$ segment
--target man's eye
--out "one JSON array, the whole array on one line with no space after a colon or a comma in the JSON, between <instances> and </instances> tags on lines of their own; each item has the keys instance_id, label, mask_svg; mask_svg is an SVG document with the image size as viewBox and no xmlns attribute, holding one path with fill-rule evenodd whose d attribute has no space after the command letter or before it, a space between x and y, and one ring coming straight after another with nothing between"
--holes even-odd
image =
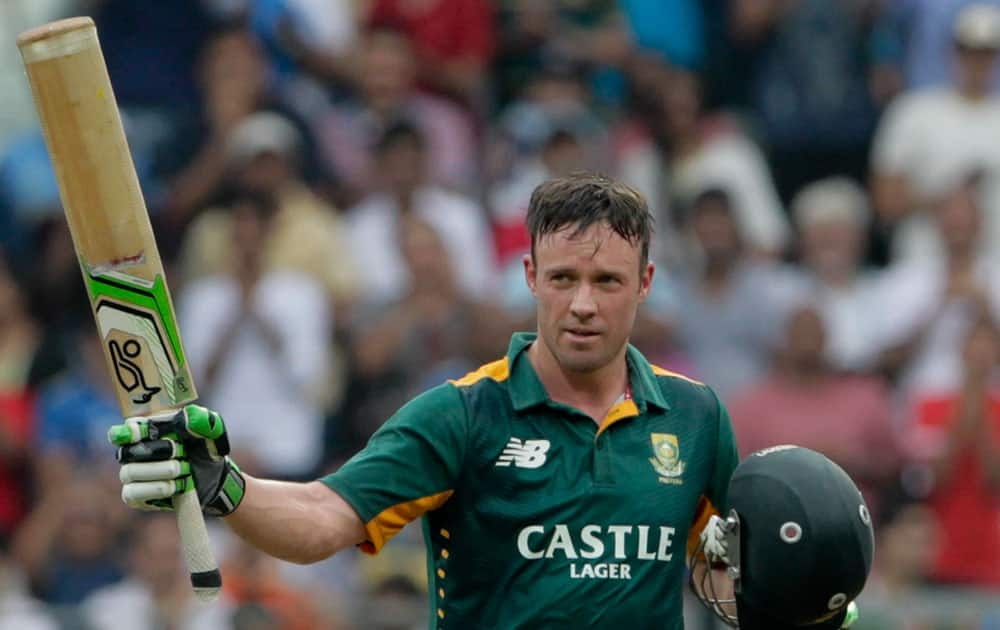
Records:
<instances>
[{"instance_id":1,"label":"man's eye","mask_svg":"<svg viewBox=\"0 0 1000 630\"><path fill-rule=\"evenodd\" d=\"M598 278L598 282L603 284L616 283L621 283L618 277L610 275L606 275Z\"/></svg>"}]
</instances>

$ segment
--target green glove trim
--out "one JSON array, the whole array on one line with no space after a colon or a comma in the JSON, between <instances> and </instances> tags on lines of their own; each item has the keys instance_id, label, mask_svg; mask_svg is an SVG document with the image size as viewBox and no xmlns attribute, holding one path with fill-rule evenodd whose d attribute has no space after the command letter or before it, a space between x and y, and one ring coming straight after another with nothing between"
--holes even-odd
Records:
<instances>
[{"instance_id":1,"label":"green glove trim","mask_svg":"<svg viewBox=\"0 0 1000 630\"><path fill-rule=\"evenodd\" d=\"M853 600L848 606L846 615L843 624L841 625L841 629L846 629L851 627L859 618L859 609L856 603Z\"/></svg>"},{"instance_id":2,"label":"green glove trim","mask_svg":"<svg viewBox=\"0 0 1000 630\"><path fill-rule=\"evenodd\" d=\"M108 431L108 441L115 445L124 445L132 443L132 431L128 426L121 424L123 425L113 425Z\"/></svg>"},{"instance_id":3,"label":"green glove trim","mask_svg":"<svg viewBox=\"0 0 1000 630\"><path fill-rule=\"evenodd\" d=\"M186 420L186 427L189 432L204 439L213 440L219 439L225 432L225 426L219 414L208 409L197 405L187 405L184 409Z\"/></svg>"}]
</instances>

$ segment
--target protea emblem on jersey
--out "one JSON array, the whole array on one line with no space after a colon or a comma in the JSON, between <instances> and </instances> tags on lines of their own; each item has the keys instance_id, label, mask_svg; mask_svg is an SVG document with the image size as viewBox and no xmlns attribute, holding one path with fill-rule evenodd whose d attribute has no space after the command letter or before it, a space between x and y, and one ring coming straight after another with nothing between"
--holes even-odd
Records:
<instances>
[{"instance_id":1,"label":"protea emblem on jersey","mask_svg":"<svg viewBox=\"0 0 1000 630\"><path fill-rule=\"evenodd\" d=\"M685 463L680 457L680 451L677 436L673 434L657 433L650 434L654 457L649 459L654 469L660 476L660 482L678 484L683 483L680 478L684 471Z\"/></svg>"}]
</instances>

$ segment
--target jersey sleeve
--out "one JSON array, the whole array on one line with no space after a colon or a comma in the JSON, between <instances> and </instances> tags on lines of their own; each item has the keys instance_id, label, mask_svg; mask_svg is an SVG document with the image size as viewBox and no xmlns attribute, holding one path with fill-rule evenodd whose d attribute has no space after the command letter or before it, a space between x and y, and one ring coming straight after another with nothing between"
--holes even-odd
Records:
<instances>
[{"instance_id":1,"label":"jersey sleeve","mask_svg":"<svg viewBox=\"0 0 1000 630\"><path fill-rule=\"evenodd\" d=\"M467 416L461 395L453 385L445 384L428 391L406 404L373 435L366 446L335 472L319 479L352 506L365 524L368 539L359 546L366 553L378 553L388 540L402 529L406 524L443 505L455 491L466 451L468 426Z\"/></svg>"},{"instance_id":2,"label":"jersey sleeve","mask_svg":"<svg viewBox=\"0 0 1000 630\"><path fill-rule=\"evenodd\" d=\"M715 448L714 466L704 492L698 504L688 538L688 555L693 554L698 543L701 531L712 515L723 515L728 508L728 486L733 473L739 462L739 456L731 421L727 409L713 392L717 407L717 434Z\"/></svg>"}]
</instances>

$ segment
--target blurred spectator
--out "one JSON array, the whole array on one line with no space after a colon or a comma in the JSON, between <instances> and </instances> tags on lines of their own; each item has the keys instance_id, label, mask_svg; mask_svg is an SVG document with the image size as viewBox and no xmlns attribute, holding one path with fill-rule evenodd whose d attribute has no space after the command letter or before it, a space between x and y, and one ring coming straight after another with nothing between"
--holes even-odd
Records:
<instances>
[{"instance_id":1,"label":"blurred spectator","mask_svg":"<svg viewBox=\"0 0 1000 630\"><path fill-rule=\"evenodd\" d=\"M12 541L12 555L25 571L35 592L48 604L69 607L79 605L91 592L122 580L123 569L119 543L123 536L128 515L115 493L116 486L95 474L84 472L87 467L81 466L73 477L60 486L46 488ZM73 608L64 608L62 612L73 617Z\"/></svg>"},{"instance_id":2,"label":"blurred spectator","mask_svg":"<svg viewBox=\"0 0 1000 630\"><path fill-rule=\"evenodd\" d=\"M359 84L357 98L334 105L314 118L316 136L320 150L329 170L336 174L350 200L371 191L376 179L376 168L372 161L372 150L385 130L396 120L402 117L413 121L426 133L430 164L429 178L436 183L461 190L472 191L478 172L477 152L471 120L461 108L444 99L420 92L416 88L416 79L419 67L412 43L404 33L384 26L377 26L368 31L360 43L358 70Z\"/></svg>"},{"instance_id":3,"label":"blurred spectator","mask_svg":"<svg viewBox=\"0 0 1000 630\"><path fill-rule=\"evenodd\" d=\"M942 249L926 210L934 199L944 194L972 169L984 169L985 178L983 191L985 216L982 245L994 253L1000 250L1000 147L990 139L1000 133L1000 100L990 92L1000 44L1000 7L976 4L968 6L958 13L952 28L956 69L954 80L950 85L919 90L901 95L886 112L874 141L872 156L872 190L876 208L883 222L896 227L892 247L895 258L921 258L941 254Z\"/></svg>"},{"instance_id":4,"label":"blurred spectator","mask_svg":"<svg viewBox=\"0 0 1000 630\"><path fill-rule=\"evenodd\" d=\"M41 337L41 331L27 312L24 298L0 251L0 538L6 538L12 533L27 509L30 474L30 445L34 437L35 424L34 393L29 387L29 375Z\"/></svg>"},{"instance_id":5,"label":"blurred spectator","mask_svg":"<svg viewBox=\"0 0 1000 630\"><path fill-rule=\"evenodd\" d=\"M812 183L797 193L791 204L795 223L798 230L804 288L823 315L827 338L826 353L832 369L862 372L875 368L880 346L877 331L872 324L872 314L878 307L879 275L864 268L870 213L866 192L852 180L841 176Z\"/></svg>"},{"instance_id":6,"label":"blurred spectator","mask_svg":"<svg viewBox=\"0 0 1000 630\"><path fill-rule=\"evenodd\" d=\"M105 58L118 102L125 107L136 106L169 107L183 109L197 103L197 89L194 80L197 56L215 25L209 7L211 0L176 0L167 4L156 0L87 0L86 7L93 16L100 35Z\"/></svg>"},{"instance_id":7,"label":"blurred spectator","mask_svg":"<svg viewBox=\"0 0 1000 630\"><path fill-rule=\"evenodd\" d=\"M29 593L28 585L21 569L9 556L6 536L0 533L0 630L58 630L59 626L44 608L42 604Z\"/></svg>"},{"instance_id":8,"label":"blurred spectator","mask_svg":"<svg viewBox=\"0 0 1000 630\"><path fill-rule=\"evenodd\" d=\"M501 311L478 301L456 279L457 268L440 232L430 222L412 215L401 217L395 229L402 264L412 280L406 292L396 302L374 304L371 312L362 312L354 345L355 367L368 396L350 406L356 422L364 422L357 429L364 440L413 394L450 378L457 378L504 350L500 340L507 333Z\"/></svg>"},{"instance_id":9,"label":"blurred spectator","mask_svg":"<svg viewBox=\"0 0 1000 630\"><path fill-rule=\"evenodd\" d=\"M965 335L962 348L963 380L951 393L923 398L918 405L912 434L913 446L918 456L929 464L933 482L929 503L940 527L941 542L932 573L935 579L945 582L995 588L1000 587L1000 506L1000 363L1000 333L994 320L988 314L976 320Z\"/></svg>"},{"instance_id":10,"label":"blurred spectator","mask_svg":"<svg viewBox=\"0 0 1000 630\"><path fill-rule=\"evenodd\" d=\"M297 590L283 579L280 573L281 562L242 541L234 541L235 548L226 554L227 559L222 568L224 575L224 594L236 607L233 615L237 625L251 617L260 619L264 627L280 630L308 630L321 629L332 630L342 625L333 619L326 619L308 594Z\"/></svg>"},{"instance_id":11,"label":"blurred spectator","mask_svg":"<svg viewBox=\"0 0 1000 630\"><path fill-rule=\"evenodd\" d=\"M950 83L954 73L954 45L953 26L956 15L968 5L973 4L973 0L889 0L884 18L886 32L882 34L880 45L889 48L885 52L896 57L908 89L920 89ZM975 4L987 4L1000 7L998 0L976 0ZM993 85L996 86L997 72L994 70Z\"/></svg>"},{"instance_id":12,"label":"blurred spectator","mask_svg":"<svg viewBox=\"0 0 1000 630\"><path fill-rule=\"evenodd\" d=\"M830 175L845 174L860 180L865 177L865 165L871 133L876 123L877 111L869 83L872 62L867 39L882 3L876 0L833 2L826 0L736 0L730 4L730 33L737 45L737 54L746 58L749 75L748 114L754 117L764 144L769 147L770 161L781 198L786 200L805 183Z\"/></svg>"},{"instance_id":13,"label":"blurred spectator","mask_svg":"<svg viewBox=\"0 0 1000 630\"><path fill-rule=\"evenodd\" d=\"M365 604L364 625L372 630L417 630L426 626L424 619L428 616L427 605L427 595L405 575L392 575L381 580L372 590L369 601Z\"/></svg>"},{"instance_id":14,"label":"blurred spectator","mask_svg":"<svg viewBox=\"0 0 1000 630\"><path fill-rule=\"evenodd\" d=\"M195 70L199 55L216 25L210 10L211 0L182 0L166 3L155 0L87 0L78 11L92 14L100 36L102 49L120 109L131 153L146 196L155 210L162 193L163 181L153 165L161 147L182 133L185 121L196 113L198 94Z\"/></svg>"},{"instance_id":15,"label":"blurred spectator","mask_svg":"<svg viewBox=\"0 0 1000 630\"><path fill-rule=\"evenodd\" d=\"M132 630L158 630L165 627L174 630L213 630L229 627L230 605L224 598L211 603L198 602L191 589L189 573L181 558L180 541L176 520L170 514L152 514L133 517L129 533L131 539L127 549L127 574L121 582L101 588L91 593L81 605L82 615L91 630L115 630L121 628L124 620Z\"/></svg>"},{"instance_id":16,"label":"blurred spectator","mask_svg":"<svg viewBox=\"0 0 1000 630\"><path fill-rule=\"evenodd\" d=\"M28 311L28 303L7 262L4 252L0 249L0 395L22 393L28 387L30 372L41 337L41 331Z\"/></svg>"},{"instance_id":17,"label":"blurred spectator","mask_svg":"<svg viewBox=\"0 0 1000 630\"><path fill-rule=\"evenodd\" d=\"M273 199L261 194L246 194L235 199L230 209L228 243L232 266L229 270L202 278L188 285L178 297L178 315L191 365L203 399L226 417L238 419L239 429L232 444L247 469L265 475L296 479L311 475L320 463L323 445L323 419L330 392L340 390L330 379L332 315L322 287L315 279L298 271L272 268L265 264L274 221L278 220Z\"/></svg>"},{"instance_id":18,"label":"blurred spectator","mask_svg":"<svg viewBox=\"0 0 1000 630\"><path fill-rule=\"evenodd\" d=\"M290 0L237 0L236 4L248 5L239 8L250 27L263 43L282 88L304 97L303 91L315 89L306 73L314 75L320 80L343 84L353 79L352 62L362 16L358 15L368 1Z\"/></svg>"},{"instance_id":19,"label":"blurred spectator","mask_svg":"<svg viewBox=\"0 0 1000 630\"><path fill-rule=\"evenodd\" d=\"M354 299L357 277L346 243L346 234L340 215L305 184L301 170L302 137L289 121L272 112L258 112L242 120L230 133L225 148L227 165L235 194L247 193L275 198L279 206L277 214L269 224L271 233L265 243L264 262L267 269L303 272L322 284L332 302L341 305ZM235 271L234 265L231 211L214 209L203 213L188 229L180 260L185 280L192 280L206 275L223 274Z\"/></svg>"},{"instance_id":20,"label":"blurred spectator","mask_svg":"<svg viewBox=\"0 0 1000 630\"><path fill-rule=\"evenodd\" d=\"M755 382L765 371L781 318L791 299L784 276L772 263L755 261L748 258L735 217L739 215L728 194L721 189L709 189L696 197L691 207L689 223L699 250L700 258L691 271L680 274L674 279L672 307L669 317L673 325L675 342L693 363L693 376L711 385L725 401Z\"/></svg>"},{"instance_id":21,"label":"blurred spectator","mask_svg":"<svg viewBox=\"0 0 1000 630\"><path fill-rule=\"evenodd\" d=\"M875 528L877 553L872 573L859 600L861 614L858 623L851 627L857 630L920 630L933 628L919 604L928 598L928 578L939 548L938 530L933 512L924 504L897 491L889 496L882 506L881 517Z\"/></svg>"},{"instance_id":22,"label":"blurred spectator","mask_svg":"<svg viewBox=\"0 0 1000 630\"><path fill-rule=\"evenodd\" d=\"M4 106L0 110L0 149L3 149L14 135L33 126L35 119L34 107L24 74L21 58L17 53L0 56L0 94L4 94ZM67 15L76 5L78 0L7 0L0 4L0 49L12 52L16 50L16 37L23 31L53 19Z\"/></svg>"},{"instance_id":23,"label":"blurred spectator","mask_svg":"<svg viewBox=\"0 0 1000 630\"><path fill-rule=\"evenodd\" d=\"M537 186L548 179L569 174L586 168L586 156L580 140L570 130L556 129L545 142L535 159L519 163L513 175L508 179L496 185L490 192L489 201L498 260L501 267L514 266L521 271L521 256L530 250L530 237L524 224L531 195Z\"/></svg>"},{"instance_id":24,"label":"blurred spectator","mask_svg":"<svg viewBox=\"0 0 1000 630\"><path fill-rule=\"evenodd\" d=\"M383 135L375 149L381 187L348 211L350 241L357 246L353 253L357 267L363 274L361 281L364 301L375 304L394 302L406 295L415 280L407 269L400 247L401 219L411 215L426 221L440 236L457 283L463 292L473 296L484 296L492 288L495 278L495 261L485 212L472 200L434 185L427 176L433 160L423 131L406 121L393 124Z\"/></svg>"},{"instance_id":25,"label":"blurred spectator","mask_svg":"<svg viewBox=\"0 0 1000 630\"><path fill-rule=\"evenodd\" d=\"M621 96L621 80L615 71L625 60L632 49L628 24L617 0L581 0L573 2L560 2L529 0L504 0L499 3L499 46L494 72L498 104L503 107L520 94L524 85L546 66L554 62L568 62L576 67L579 79L589 90L597 103L616 106Z\"/></svg>"},{"instance_id":26,"label":"blurred spectator","mask_svg":"<svg viewBox=\"0 0 1000 630\"><path fill-rule=\"evenodd\" d=\"M28 385L37 391L50 380L66 370L74 358L77 331L82 327L87 335L94 332L90 307L85 286L81 279L79 264L74 250L68 225L60 210L59 215L46 219L35 226L31 237L26 244L33 252L31 260L22 264L19 276L31 279L23 284L32 315L40 325L41 336L28 379Z\"/></svg>"},{"instance_id":27,"label":"blurred spectator","mask_svg":"<svg viewBox=\"0 0 1000 630\"><path fill-rule=\"evenodd\" d=\"M658 0L623 0L620 4L627 20L635 46L642 50L655 53L673 65L695 71L703 65L706 52L705 40L704 9L700 0L684 0L669 2Z\"/></svg>"},{"instance_id":28,"label":"blurred spectator","mask_svg":"<svg viewBox=\"0 0 1000 630\"><path fill-rule=\"evenodd\" d=\"M296 128L295 169L305 181L313 181L320 177L315 145L306 122L300 118L285 93L280 91L269 74L261 43L241 25L236 24L217 31L206 44L200 56L196 72L201 98L200 112L197 117L188 117L189 124L161 146L157 155L157 169L160 175L168 180L169 187L163 200L168 225L176 231L181 230L207 204L216 202L226 185L226 178L233 166L231 153L234 134L253 114L267 112L278 115Z\"/></svg>"},{"instance_id":29,"label":"blurred spectator","mask_svg":"<svg viewBox=\"0 0 1000 630\"><path fill-rule=\"evenodd\" d=\"M772 371L763 380L729 402L729 407L738 444L743 455L777 444L791 443L821 452L844 468L864 493L869 507L877 516L880 504L880 489L898 470L898 450L891 423L890 398L883 382L873 377L841 375L833 371L825 357L826 333L820 311L810 305L797 307L787 318L782 344L776 353Z\"/></svg>"},{"instance_id":30,"label":"blurred spectator","mask_svg":"<svg viewBox=\"0 0 1000 630\"><path fill-rule=\"evenodd\" d=\"M1000 315L1000 262L978 251L976 247L981 231L981 212L978 205L977 178L971 177L937 202L933 215L946 253L944 258L921 259L901 262L886 272L881 285L879 307L874 309L871 324L876 327L884 349L882 361L891 374L898 374L900 394L910 399L955 390L961 381L961 343L967 323L982 314Z\"/></svg>"},{"instance_id":31,"label":"blurred spectator","mask_svg":"<svg viewBox=\"0 0 1000 630\"><path fill-rule=\"evenodd\" d=\"M387 25L398 27L410 37L415 51L420 82L435 90L456 97L464 102L477 104L484 95L486 69L494 52L494 27L492 3L487 0L372 0L368 16L369 23L376 26Z\"/></svg>"},{"instance_id":32,"label":"blurred spectator","mask_svg":"<svg viewBox=\"0 0 1000 630\"><path fill-rule=\"evenodd\" d=\"M37 403L38 427L35 446L33 450L36 459L35 486L36 492L45 495L66 485L81 468L107 475L117 468L113 458L115 450L107 441L107 428L121 421L120 410L108 376L105 358L100 339L96 333L92 322L80 319L75 329L66 336L69 362L65 370L52 378L40 389Z\"/></svg>"},{"instance_id":33,"label":"blurred spectator","mask_svg":"<svg viewBox=\"0 0 1000 630\"><path fill-rule=\"evenodd\" d=\"M578 144L582 154L579 159L591 170L603 170L609 165L606 126L595 113L583 78L581 66L568 59L558 58L548 60L520 85L517 98L500 111L491 136L486 143L485 167L487 180L491 182L512 180L536 163L546 144L559 132L569 133Z\"/></svg>"},{"instance_id":34,"label":"blurred spectator","mask_svg":"<svg viewBox=\"0 0 1000 630\"><path fill-rule=\"evenodd\" d=\"M770 256L780 255L789 244L790 230L763 154L732 120L718 116L708 116L702 111L697 76L683 70L663 69L634 69L633 75L639 83L634 89L654 89L656 94L645 130L623 128L620 143L619 170L623 178L632 182L660 203L688 206L697 194L709 188L725 189L732 199L737 221L749 253ZM659 212L659 231L666 233L669 242L671 229L678 224L677 217L661 208ZM666 182L671 199L667 199L662 189Z\"/></svg>"}]
</instances>

